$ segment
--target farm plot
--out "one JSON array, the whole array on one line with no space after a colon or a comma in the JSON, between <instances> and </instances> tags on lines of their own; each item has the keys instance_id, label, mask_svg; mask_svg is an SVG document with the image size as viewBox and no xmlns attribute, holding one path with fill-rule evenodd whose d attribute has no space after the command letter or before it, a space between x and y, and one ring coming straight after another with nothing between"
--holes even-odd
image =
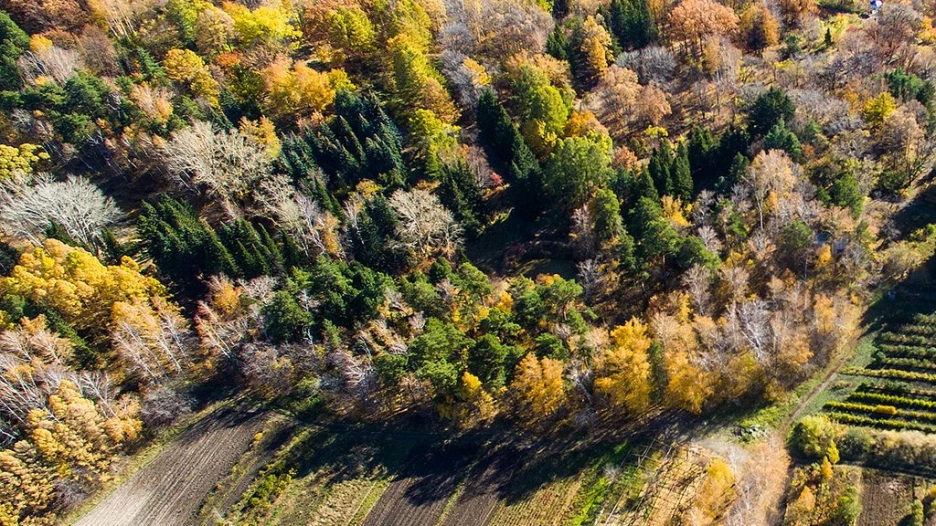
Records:
<instances>
[{"instance_id":1,"label":"farm plot","mask_svg":"<svg viewBox=\"0 0 936 526\"><path fill-rule=\"evenodd\" d=\"M479 453L480 447L476 444L453 444L446 447L438 448L420 447L415 449L406 463L398 473L364 521L364 526L387 526L432 525L438 521L472 462Z\"/></svg>"},{"instance_id":2,"label":"farm plot","mask_svg":"<svg viewBox=\"0 0 936 526\"><path fill-rule=\"evenodd\" d=\"M936 314L915 313L878 336L875 343L877 348L872 363L864 368L848 368L844 373L866 378L857 388L843 400L826 403L823 409L830 418L846 425L872 427L881 429L922 431L928 433L936 433Z\"/></svg>"},{"instance_id":3,"label":"farm plot","mask_svg":"<svg viewBox=\"0 0 936 526\"><path fill-rule=\"evenodd\" d=\"M863 470L862 477L862 510L857 522L857 526L885 526L902 524L914 499L914 478L905 476L889 474L873 470Z\"/></svg>"},{"instance_id":4,"label":"farm plot","mask_svg":"<svg viewBox=\"0 0 936 526\"><path fill-rule=\"evenodd\" d=\"M270 506L262 522L271 526L359 526L390 484L392 475L398 470L414 445L420 442L419 438L398 439L391 434L385 435L362 430L337 432L324 428L312 428L305 431L273 461L296 469L290 481Z\"/></svg>"},{"instance_id":5,"label":"farm plot","mask_svg":"<svg viewBox=\"0 0 936 526\"><path fill-rule=\"evenodd\" d=\"M581 485L581 477L573 476L553 481L544 485L522 500L516 501L500 501L487 525L492 526L517 526L560 525L571 510L574 499Z\"/></svg>"},{"instance_id":6,"label":"farm plot","mask_svg":"<svg viewBox=\"0 0 936 526\"><path fill-rule=\"evenodd\" d=\"M231 468L251 445L255 436L270 416L266 413L245 413L226 408L212 413L188 430L177 440L168 446L153 460L75 523L76 526L183 526L195 523L199 506L215 485Z\"/></svg>"},{"instance_id":7,"label":"farm plot","mask_svg":"<svg viewBox=\"0 0 936 526\"><path fill-rule=\"evenodd\" d=\"M634 494L629 492L622 494L609 510L600 514L595 524L606 526L642 525L666 525L679 518L684 511L692 504L693 498L704 480L706 460L697 450L684 447L677 447L645 456L640 462L637 468L638 475L644 479L638 493Z\"/></svg>"},{"instance_id":8,"label":"farm plot","mask_svg":"<svg viewBox=\"0 0 936 526\"><path fill-rule=\"evenodd\" d=\"M500 492L504 485L509 483L510 475L515 472L521 464L518 457L512 449L508 449L487 455L478 464L443 522L443 526L472 526L485 525L496 510L500 499Z\"/></svg>"}]
</instances>

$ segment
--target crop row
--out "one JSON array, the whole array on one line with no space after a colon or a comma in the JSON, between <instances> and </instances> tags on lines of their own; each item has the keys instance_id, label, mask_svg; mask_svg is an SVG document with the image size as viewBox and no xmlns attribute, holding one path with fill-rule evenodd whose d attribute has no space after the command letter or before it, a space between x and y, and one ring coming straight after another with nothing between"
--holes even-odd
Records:
<instances>
[{"instance_id":1,"label":"crop row","mask_svg":"<svg viewBox=\"0 0 936 526\"><path fill-rule=\"evenodd\" d=\"M843 424L897 430L911 430L920 431L928 433L936 433L936 425L908 421L888 419L880 419L840 412L828 412L828 417Z\"/></svg>"},{"instance_id":2,"label":"crop row","mask_svg":"<svg viewBox=\"0 0 936 526\"><path fill-rule=\"evenodd\" d=\"M922 409L936 410L936 401L928 400L924 400L895 395L884 394L880 393L856 391L849 396L847 402L873 402L879 404L887 404L899 407Z\"/></svg>"},{"instance_id":3,"label":"crop row","mask_svg":"<svg viewBox=\"0 0 936 526\"><path fill-rule=\"evenodd\" d=\"M870 414L879 417L898 417L904 420L920 422L936 423L936 413L924 411L919 411L900 409L892 405L883 405L885 404L872 405L849 402L828 402L824 407L833 411L841 411L862 414Z\"/></svg>"},{"instance_id":4,"label":"crop row","mask_svg":"<svg viewBox=\"0 0 936 526\"><path fill-rule=\"evenodd\" d=\"M889 356L899 356L936 361L936 348L932 347L924 347L908 345L886 344L879 344L878 349Z\"/></svg>"},{"instance_id":5,"label":"crop row","mask_svg":"<svg viewBox=\"0 0 936 526\"><path fill-rule=\"evenodd\" d=\"M914 358L903 358L885 357L876 362L886 369L890 369L936 371L936 362L929 360L922 360Z\"/></svg>"},{"instance_id":6,"label":"crop row","mask_svg":"<svg viewBox=\"0 0 936 526\"><path fill-rule=\"evenodd\" d=\"M846 374L860 375L878 378L922 382L936 384L936 374L888 368L886 369L872 369L848 368L842 371Z\"/></svg>"},{"instance_id":7,"label":"crop row","mask_svg":"<svg viewBox=\"0 0 936 526\"><path fill-rule=\"evenodd\" d=\"M899 327L895 332L898 332L904 334L928 336L936 336L936 323L909 323Z\"/></svg>"},{"instance_id":8,"label":"crop row","mask_svg":"<svg viewBox=\"0 0 936 526\"><path fill-rule=\"evenodd\" d=\"M936 314L927 314L917 313L912 318L914 323L923 324L936 324Z\"/></svg>"},{"instance_id":9,"label":"crop row","mask_svg":"<svg viewBox=\"0 0 936 526\"><path fill-rule=\"evenodd\" d=\"M936 390L932 389L919 388L903 382L886 380L878 380L874 381L864 381L857 387L856 392L871 392L887 394L906 397L912 396L918 399L921 398L936 400Z\"/></svg>"},{"instance_id":10,"label":"crop row","mask_svg":"<svg viewBox=\"0 0 936 526\"><path fill-rule=\"evenodd\" d=\"M879 342L888 342L896 344L906 344L927 347L932 345L934 340L931 336L890 332L884 333L879 337Z\"/></svg>"}]
</instances>

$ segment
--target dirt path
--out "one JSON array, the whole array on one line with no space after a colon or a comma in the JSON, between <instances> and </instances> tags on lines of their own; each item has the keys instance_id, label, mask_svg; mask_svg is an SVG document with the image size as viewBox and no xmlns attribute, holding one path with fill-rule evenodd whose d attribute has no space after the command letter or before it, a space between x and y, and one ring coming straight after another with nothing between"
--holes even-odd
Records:
<instances>
[{"instance_id":1,"label":"dirt path","mask_svg":"<svg viewBox=\"0 0 936 526\"><path fill-rule=\"evenodd\" d=\"M254 436L262 427L269 415L265 413L246 413L224 408L212 413L190 428L77 522L73 526L186 526L194 523L200 505L219 480L226 475L239 458L250 446Z\"/></svg>"},{"instance_id":2,"label":"dirt path","mask_svg":"<svg viewBox=\"0 0 936 526\"><path fill-rule=\"evenodd\" d=\"M815 398L829 387L835 377L854 355L854 351L857 347L862 334L859 333L849 339L847 349L837 353L830 363L827 367L822 382L800 399L795 408L777 429L777 433L782 433L782 437L785 437L791 426L802 414Z\"/></svg>"}]
</instances>

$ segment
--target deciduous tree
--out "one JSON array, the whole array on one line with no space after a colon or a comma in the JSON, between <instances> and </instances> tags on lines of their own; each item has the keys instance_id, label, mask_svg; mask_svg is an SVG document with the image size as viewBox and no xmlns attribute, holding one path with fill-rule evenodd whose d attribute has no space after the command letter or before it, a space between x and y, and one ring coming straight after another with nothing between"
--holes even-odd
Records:
<instances>
[{"instance_id":1,"label":"deciduous tree","mask_svg":"<svg viewBox=\"0 0 936 526\"><path fill-rule=\"evenodd\" d=\"M648 354L651 345L651 341L647 333L647 326L634 317L624 325L619 326L611 331L611 347L599 353L595 361L595 388L598 393L608 397L614 406L624 408L629 414L639 414L649 406L651 390L651 369Z\"/></svg>"}]
</instances>

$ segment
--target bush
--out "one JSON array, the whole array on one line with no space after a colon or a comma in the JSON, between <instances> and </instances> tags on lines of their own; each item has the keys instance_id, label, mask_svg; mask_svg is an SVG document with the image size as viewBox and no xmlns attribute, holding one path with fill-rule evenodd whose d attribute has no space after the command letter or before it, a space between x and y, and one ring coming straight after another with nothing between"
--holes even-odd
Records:
<instances>
[{"instance_id":1,"label":"bush","mask_svg":"<svg viewBox=\"0 0 936 526\"><path fill-rule=\"evenodd\" d=\"M889 405L877 405L874 409L874 413L877 414L887 416L893 416L897 414L897 408L893 406Z\"/></svg>"},{"instance_id":2,"label":"bush","mask_svg":"<svg viewBox=\"0 0 936 526\"><path fill-rule=\"evenodd\" d=\"M793 452L807 458L817 460L822 458L834 440L838 431L834 423L823 415L811 415L803 418L795 425L789 438L789 445Z\"/></svg>"},{"instance_id":3,"label":"bush","mask_svg":"<svg viewBox=\"0 0 936 526\"><path fill-rule=\"evenodd\" d=\"M846 460L857 461L865 459L871 450L874 440L868 430L861 428L853 427L848 429L844 435L839 440L839 448L842 458Z\"/></svg>"}]
</instances>

